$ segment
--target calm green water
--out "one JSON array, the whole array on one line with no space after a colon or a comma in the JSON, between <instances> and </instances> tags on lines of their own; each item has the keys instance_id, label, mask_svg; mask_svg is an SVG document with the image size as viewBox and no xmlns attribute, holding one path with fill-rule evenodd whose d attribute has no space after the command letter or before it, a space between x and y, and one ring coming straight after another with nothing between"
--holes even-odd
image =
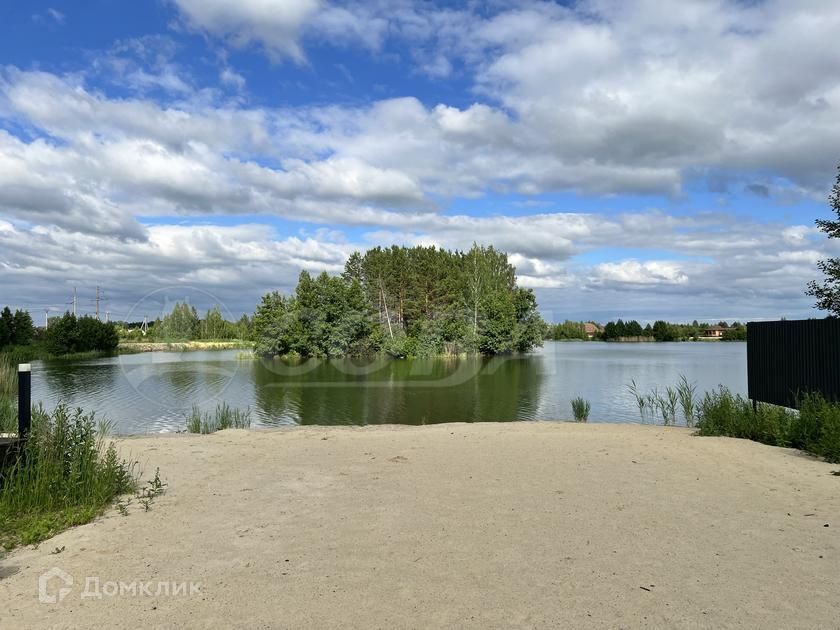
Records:
<instances>
[{"instance_id":1,"label":"calm green water","mask_svg":"<svg viewBox=\"0 0 840 630\"><path fill-rule=\"evenodd\" d=\"M128 434L183 430L185 415L194 403L211 410L220 400L252 412L252 426L371 424L392 423L415 424L474 421L563 420L571 417L570 400L579 394L592 402L592 422L639 422L638 410L626 387L632 378L642 387L673 385L683 373L703 391L724 384L735 392L746 393L746 344L701 343L659 344L549 343L535 354L513 357L470 357L405 360L309 360L298 362L240 359L240 351L146 353L80 362L41 362L33 365L33 397L49 406L61 401L93 411L113 421L117 433Z\"/></svg>"}]
</instances>

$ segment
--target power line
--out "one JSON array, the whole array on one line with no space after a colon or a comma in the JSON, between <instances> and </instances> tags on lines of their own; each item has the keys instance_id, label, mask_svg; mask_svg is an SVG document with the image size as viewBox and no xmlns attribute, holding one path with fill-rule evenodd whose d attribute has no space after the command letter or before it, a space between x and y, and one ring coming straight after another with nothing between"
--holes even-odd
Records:
<instances>
[{"instance_id":1,"label":"power line","mask_svg":"<svg viewBox=\"0 0 840 630\"><path fill-rule=\"evenodd\" d=\"M77 314L77 293L75 285L73 288L73 293L72 298L70 302L65 303L65 305L72 306L72 312L75 318Z\"/></svg>"},{"instance_id":2,"label":"power line","mask_svg":"<svg viewBox=\"0 0 840 630\"><path fill-rule=\"evenodd\" d=\"M105 294L105 290L100 290L100 286L97 286L97 301L96 318L100 321L102 321L101 316L101 307L104 307L105 303L109 301ZM106 310L106 323L108 320L108 313Z\"/></svg>"}]
</instances>

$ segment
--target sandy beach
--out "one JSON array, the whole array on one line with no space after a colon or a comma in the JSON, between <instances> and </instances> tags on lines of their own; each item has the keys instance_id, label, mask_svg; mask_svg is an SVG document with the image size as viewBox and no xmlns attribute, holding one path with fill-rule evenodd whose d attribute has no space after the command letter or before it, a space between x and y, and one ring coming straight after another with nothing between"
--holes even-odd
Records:
<instances>
[{"instance_id":1,"label":"sandy beach","mask_svg":"<svg viewBox=\"0 0 840 630\"><path fill-rule=\"evenodd\" d=\"M156 352L179 352L209 350L242 349L246 350L251 349L252 344L238 340L226 341L213 341L191 340L193 341L176 342L153 342L131 341L122 341L119 345L118 350L123 353Z\"/></svg>"},{"instance_id":2,"label":"sandy beach","mask_svg":"<svg viewBox=\"0 0 840 630\"><path fill-rule=\"evenodd\" d=\"M647 426L552 423L517 423L405 427L337 428L318 427L271 431L227 431L208 436L180 435L123 439L119 444L142 462L147 478L158 467L169 488L146 512L135 498L124 517L114 509L93 523L67 531L40 545L8 553L0 564L0 628L120 627L273 628L840 628L840 479L830 473L837 468L796 452L733 439L695 437L690 430ZM39 576L54 568L65 573L46 583L45 594L63 600L53 604L39 602Z\"/></svg>"}]
</instances>

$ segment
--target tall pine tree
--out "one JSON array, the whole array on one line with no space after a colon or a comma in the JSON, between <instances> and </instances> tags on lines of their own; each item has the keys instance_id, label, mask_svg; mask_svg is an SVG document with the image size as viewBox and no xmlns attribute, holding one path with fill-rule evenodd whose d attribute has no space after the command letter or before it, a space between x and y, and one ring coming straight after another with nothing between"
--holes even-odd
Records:
<instances>
[{"instance_id":1,"label":"tall pine tree","mask_svg":"<svg viewBox=\"0 0 840 630\"><path fill-rule=\"evenodd\" d=\"M840 316L840 258L831 258L819 262L818 267L826 277L821 283L814 281L810 283L806 292L807 294L816 298L816 308L827 311L833 316ZM840 238L840 166L838 166L838 174L836 182L829 196L829 203L838 220L817 220L816 222L821 231L827 234L829 239Z\"/></svg>"}]
</instances>

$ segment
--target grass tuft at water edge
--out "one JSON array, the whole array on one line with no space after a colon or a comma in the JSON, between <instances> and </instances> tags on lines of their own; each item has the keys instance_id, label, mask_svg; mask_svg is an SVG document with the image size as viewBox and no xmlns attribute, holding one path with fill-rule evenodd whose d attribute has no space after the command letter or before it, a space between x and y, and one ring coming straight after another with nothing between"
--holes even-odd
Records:
<instances>
[{"instance_id":1,"label":"grass tuft at water edge","mask_svg":"<svg viewBox=\"0 0 840 630\"><path fill-rule=\"evenodd\" d=\"M581 397L577 397L571 401L572 409L574 418L576 422L587 422L591 411L591 405L589 401Z\"/></svg>"},{"instance_id":2,"label":"grass tuft at water edge","mask_svg":"<svg viewBox=\"0 0 840 630\"><path fill-rule=\"evenodd\" d=\"M243 411L230 407L227 403L223 402L217 405L213 413L201 411L198 405L194 405L186 418L186 428L189 433L209 434L218 431L232 428L241 429L249 428L251 423L251 416L250 407Z\"/></svg>"}]
</instances>

